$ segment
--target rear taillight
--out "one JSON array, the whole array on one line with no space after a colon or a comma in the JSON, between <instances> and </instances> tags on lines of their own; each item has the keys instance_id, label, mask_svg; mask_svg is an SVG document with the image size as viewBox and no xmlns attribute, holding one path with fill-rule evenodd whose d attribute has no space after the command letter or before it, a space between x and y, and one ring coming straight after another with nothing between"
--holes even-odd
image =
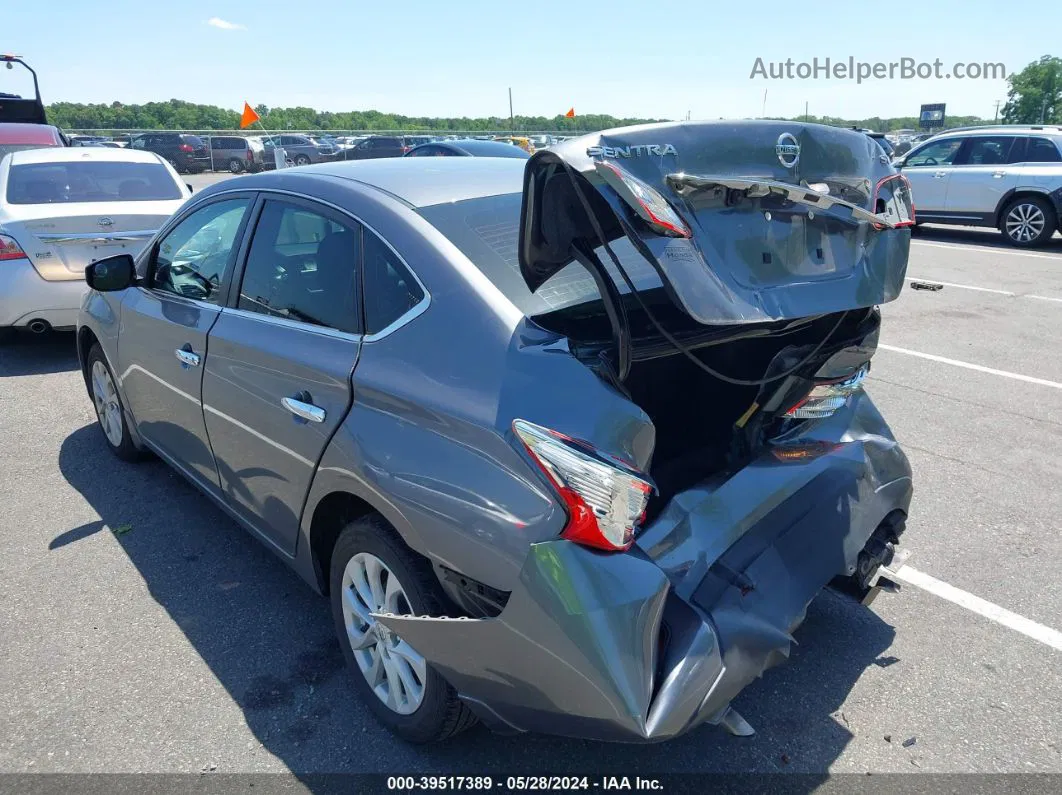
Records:
<instances>
[{"instance_id":1,"label":"rear taillight","mask_svg":"<svg viewBox=\"0 0 1062 795\"><path fill-rule=\"evenodd\" d=\"M409 146L402 146L401 149L402 153L404 154L410 151L413 147Z\"/></svg>"},{"instance_id":2,"label":"rear taillight","mask_svg":"<svg viewBox=\"0 0 1062 795\"><path fill-rule=\"evenodd\" d=\"M190 145L186 143L182 143L178 147L180 151L190 153L194 151L194 148Z\"/></svg>"},{"instance_id":3,"label":"rear taillight","mask_svg":"<svg viewBox=\"0 0 1062 795\"><path fill-rule=\"evenodd\" d=\"M787 410L783 416L793 419L816 419L828 417L844 406L850 397L861 390L869 369L869 364L862 366L854 375L842 379L830 381L817 381L808 395Z\"/></svg>"},{"instance_id":4,"label":"rear taillight","mask_svg":"<svg viewBox=\"0 0 1062 795\"><path fill-rule=\"evenodd\" d=\"M665 198L651 186L612 163L604 161L596 161L595 166L597 172L624 200L645 221L661 234L673 237L691 238L691 231L675 210Z\"/></svg>"},{"instance_id":5,"label":"rear taillight","mask_svg":"<svg viewBox=\"0 0 1062 795\"><path fill-rule=\"evenodd\" d=\"M633 542L635 529L643 519L653 486L634 470L611 458L558 433L522 420L514 420L514 431L561 497L568 511L568 522L561 534L563 538L587 546L610 551L626 550Z\"/></svg>"},{"instance_id":6,"label":"rear taillight","mask_svg":"<svg viewBox=\"0 0 1062 795\"><path fill-rule=\"evenodd\" d=\"M19 244L11 237L4 235L0 235L0 261L19 259L26 258L27 256Z\"/></svg>"},{"instance_id":7,"label":"rear taillight","mask_svg":"<svg viewBox=\"0 0 1062 795\"><path fill-rule=\"evenodd\" d=\"M254 156L253 150L247 148L246 153L246 159L249 163L253 162Z\"/></svg>"}]
</instances>

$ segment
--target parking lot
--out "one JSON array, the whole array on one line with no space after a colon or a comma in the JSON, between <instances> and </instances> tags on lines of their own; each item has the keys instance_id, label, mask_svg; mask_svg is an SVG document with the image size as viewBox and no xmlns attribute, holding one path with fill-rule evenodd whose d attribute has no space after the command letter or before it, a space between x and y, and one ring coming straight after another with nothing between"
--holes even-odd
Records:
<instances>
[{"instance_id":1,"label":"parking lot","mask_svg":"<svg viewBox=\"0 0 1062 795\"><path fill-rule=\"evenodd\" d=\"M912 243L909 279L945 285L939 291L910 289L885 309L882 336L868 388L909 454L917 488L904 546L912 552L900 594L883 594L868 609L828 591L812 604L791 659L749 687L734 705L758 732L742 739L708 726L666 744L631 747L538 736L501 737L477 727L442 745L420 748L400 744L380 728L349 687L326 601L312 594L284 565L161 462L125 465L107 451L77 367L72 335L23 337L0 350L0 506L0 614L1 770L7 772L370 772L435 774L761 772L1062 772L1062 536L1058 530L1062 507L1062 238L1037 251L1014 251L990 231L923 230ZM188 177L197 190L225 175Z\"/></svg>"}]
</instances>

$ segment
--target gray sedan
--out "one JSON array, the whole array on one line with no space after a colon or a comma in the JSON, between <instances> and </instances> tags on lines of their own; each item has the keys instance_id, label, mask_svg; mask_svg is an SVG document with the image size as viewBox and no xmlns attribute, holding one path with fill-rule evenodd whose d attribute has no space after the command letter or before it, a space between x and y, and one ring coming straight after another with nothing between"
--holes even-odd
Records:
<instances>
[{"instance_id":1,"label":"gray sedan","mask_svg":"<svg viewBox=\"0 0 1062 795\"><path fill-rule=\"evenodd\" d=\"M407 158L328 164L216 184L194 197L167 223L140 257L114 256L91 265L77 336L79 358L107 448L130 463L152 451L180 472L330 600L336 633L351 670L350 682L384 725L410 742L438 741L480 720L494 728L636 742L668 739L707 723L746 735L753 729L730 705L744 686L787 657L808 604L830 580L863 600L877 594L901 536L912 493L910 465L862 384L877 344L881 304L898 296L907 264L910 197L873 142L856 132L785 122L656 125L573 139L525 160L486 158Z\"/></svg>"}]
</instances>

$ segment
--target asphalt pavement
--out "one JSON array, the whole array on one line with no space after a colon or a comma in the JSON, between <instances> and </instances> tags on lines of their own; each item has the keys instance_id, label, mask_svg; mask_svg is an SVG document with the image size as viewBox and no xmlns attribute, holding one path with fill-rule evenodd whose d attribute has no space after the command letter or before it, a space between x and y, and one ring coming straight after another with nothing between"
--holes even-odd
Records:
<instances>
[{"instance_id":1,"label":"asphalt pavement","mask_svg":"<svg viewBox=\"0 0 1062 795\"><path fill-rule=\"evenodd\" d=\"M885 309L882 339L867 388L904 444L915 472L916 492L905 540L911 568L930 579L878 598L869 609L827 591L812 604L791 659L750 686L735 704L758 734L740 739L708 726L669 743L638 748L540 736L501 737L478 727L444 744L425 748L406 746L378 727L349 686L325 601L311 593L285 566L162 463L123 464L108 453L79 373L71 334L21 338L0 350L0 727L0 772L368 772L446 774L737 772L1062 772L1062 648L1051 645L1062 625L1062 533L1062 462L1062 239L1036 252L1015 252L990 232L929 229L913 242L910 273L916 280L947 282L940 291L907 290ZM197 189L215 176L190 177Z\"/></svg>"}]
</instances>

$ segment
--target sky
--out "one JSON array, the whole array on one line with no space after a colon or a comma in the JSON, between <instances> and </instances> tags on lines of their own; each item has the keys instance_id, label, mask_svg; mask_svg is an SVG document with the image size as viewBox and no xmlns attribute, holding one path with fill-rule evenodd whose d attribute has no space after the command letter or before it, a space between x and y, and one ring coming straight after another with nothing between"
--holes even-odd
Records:
<instances>
[{"instance_id":1,"label":"sky","mask_svg":"<svg viewBox=\"0 0 1062 795\"><path fill-rule=\"evenodd\" d=\"M848 62L942 61L944 74L956 63L1003 63L1009 75L1045 54L1062 56L1062 2L1036 2L1035 24L1018 23L1002 3L974 0L911 4L889 2L840 4L637 0L524 0L520 2L437 0L302 2L266 0L195 0L173 3L115 0L104 3L63 3L63 25L56 24L56 4L3 0L0 51L19 53L38 72L44 101L143 103L176 98L240 110L244 101L271 106L305 106L332 111L373 109L412 116L507 116L510 86L516 114L554 116L574 107L577 114L602 113L620 117L710 119L804 114L857 118L917 115L921 103L946 102L948 114L993 117L997 100L1006 101L1006 79L868 79L768 79L751 76L758 57L769 71L771 62ZM25 92L27 82L15 72L0 71L0 91Z\"/></svg>"}]
</instances>

